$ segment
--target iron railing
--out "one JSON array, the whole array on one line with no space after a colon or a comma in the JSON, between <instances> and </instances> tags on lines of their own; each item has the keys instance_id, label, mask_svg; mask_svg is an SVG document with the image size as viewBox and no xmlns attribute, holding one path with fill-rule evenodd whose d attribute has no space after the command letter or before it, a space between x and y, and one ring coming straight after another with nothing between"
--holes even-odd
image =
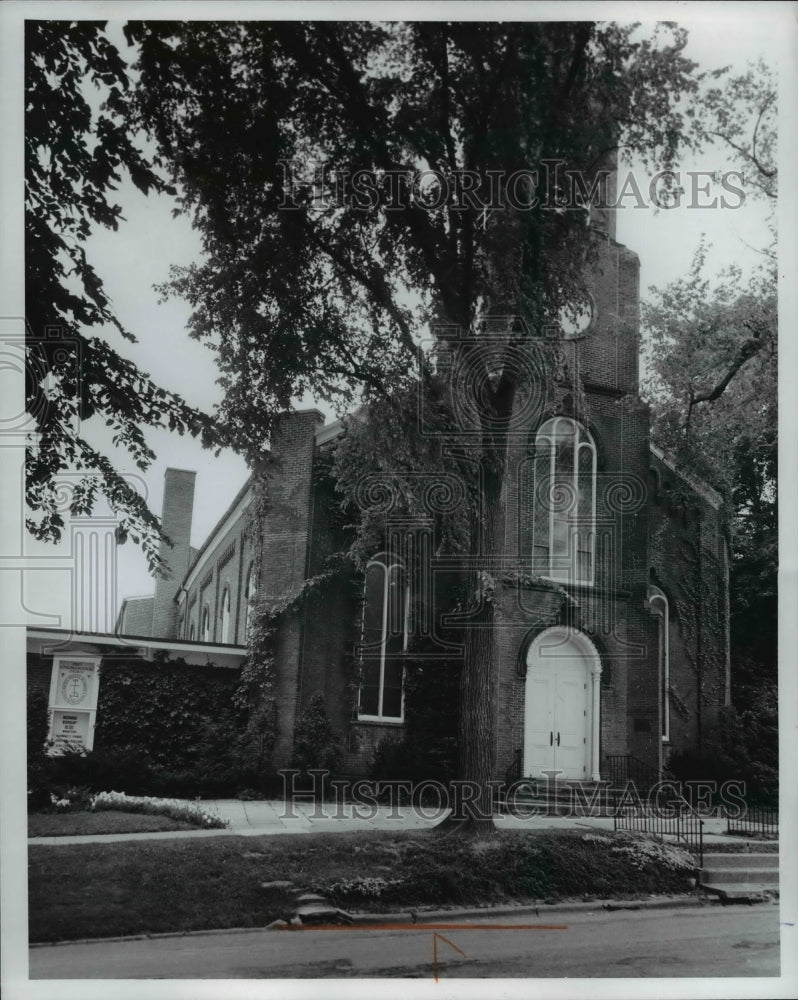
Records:
<instances>
[{"instance_id":1,"label":"iron railing","mask_svg":"<svg viewBox=\"0 0 798 1000\"><path fill-rule=\"evenodd\" d=\"M698 857L699 867L703 867L703 821L700 816L674 786L670 785L658 791L655 797L647 796L645 800L640 799L635 803L619 805L614 811L614 830L627 829L662 838L669 836L684 844L690 852Z\"/></svg>"},{"instance_id":2,"label":"iron railing","mask_svg":"<svg viewBox=\"0 0 798 1000\"><path fill-rule=\"evenodd\" d=\"M727 833L757 834L764 836L778 836L779 830L779 815L777 810L771 808L747 807L742 815L736 818L727 817Z\"/></svg>"},{"instance_id":3,"label":"iron railing","mask_svg":"<svg viewBox=\"0 0 798 1000\"><path fill-rule=\"evenodd\" d=\"M513 755L512 762L505 772L505 785L511 786L523 777L523 748L518 748Z\"/></svg>"},{"instance_id":4,"label":"iron railing","mask_svg":"<svg viewBox=\"0 0 798 1000\"><path fill-rule=\"evenodd\" d=\"M609 755L605 758L606 762L606 777L611 788L616 789L623 788L631 781L639 791L646 792L659 783L661 779L657 770L631 754Z\"/></svg>"}]
</instances>

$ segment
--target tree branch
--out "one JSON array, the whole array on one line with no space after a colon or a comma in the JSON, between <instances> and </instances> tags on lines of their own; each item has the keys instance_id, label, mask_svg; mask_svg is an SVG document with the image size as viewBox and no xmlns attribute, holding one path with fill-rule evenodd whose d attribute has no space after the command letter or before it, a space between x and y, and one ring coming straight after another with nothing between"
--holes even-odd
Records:
<instances>
[{"instance_id":1,"label":"tree branch","mask_svg":"<svg viewBox=\"0 0 798 1000\"><path fill-rule=\"evenodd\" d=\"M736 356L732 362L723 378L710 389L696 394L691 388L687 414L685 421L685 437L689 432L690 423L693 409L696 405L707 402L713 402L720 397L743 366L760 351L765 341L761 334L761 330L757 330L749 323L743 324L753 332L752 336L741 345Z\"/></svg>"},{"instance_id":2,"label":"tree branch","mask_svg":"<svg viewBox=\"0 0 798 1000\"><path fill-rule=\"evenodd\" d=\"M753 152L747 150L736 143L723 133L718 131L709 131L707 134L716 136L722 139L744 157L752 162L762 176L768 179L774 178L777 174L777 168L772 168L768 169L762 164ZM776 194L766 190L765 193L770 197L775 198Z\"/></svg>"}]
</instances>

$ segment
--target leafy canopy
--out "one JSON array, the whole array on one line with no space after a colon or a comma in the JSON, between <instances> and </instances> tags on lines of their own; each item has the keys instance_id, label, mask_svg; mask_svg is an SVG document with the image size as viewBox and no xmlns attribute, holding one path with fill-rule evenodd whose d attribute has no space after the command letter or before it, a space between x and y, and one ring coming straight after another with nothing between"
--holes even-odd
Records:
<instances>
[{"instance_id":1,"label":"leafy canopy","mask_svg":"<svg viewBox=\"0 0 798 1000\"><path fill-rule=\"evenodd\" d=\"M271 431L274 417L306 392L346 409L359 397L384 396L426 369L417 345L424 322L437 315L468 329L480 309L521 311L533 327L552 319L580 288L588 249L585 208L561 203L562 188L545 163L555 160L590 183L620 145L653 166L670 166L689 131L681 98L696 93L698 78L682 52L687 34L672 24L660 24L649 38L633 25L581 23L152 22L126 25L135 63L129 68L98 22L28 22L26 41L27 312L30 326L28 404L39 434L28 463L29 528L41 538L56 539L63 526L56 483L59 472L76 468L87 473L73 495L72 512L88 512L102 491L156 567L158 520L91 441L91 428L102 420L142 470L154 459L143 432L148 424L198 436L208 448L231 444L254 460ZM84 251L92 227L118 227L122 214L113 194L126 173L141 191L177 192L178 210L190 214L202 237L206 263L175 273L164 293L184 295L192 306L191 335L218 339L218 365L226 398L211 420L124 359L100 333L110 328L127 338ZM460 171L475 172L474 198L406 201L420 170L434 171L456 192ZM538 204L524 211L510 208L505 180L518 170L529 172L518 189ZM355 170L378 192L376 203L352 208ZM495 407L511 406L513 380L505 373L495 384ZM322 162L334 172L310 183L301 172ZM147 137L156 154L145 155L131 137ZM388 197L385 179L410 170ZM332 195L336 186L351 202L340 208Z\"/></svg>"}]
</instances>

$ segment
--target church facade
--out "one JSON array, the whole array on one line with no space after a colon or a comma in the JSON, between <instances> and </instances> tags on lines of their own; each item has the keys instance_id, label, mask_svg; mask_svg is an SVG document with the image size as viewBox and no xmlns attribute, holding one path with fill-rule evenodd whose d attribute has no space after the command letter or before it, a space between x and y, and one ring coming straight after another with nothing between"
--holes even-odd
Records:
<instances>
[{"instance_id":1,"label":"church facade","mask_svg":"<svg viewBox=\"0 0 798 1000\"><path fill-rule=\"evenodd\" d=\"M502 497L503 539L500 553L487 565L495 611L491 650L494 684L491 711L497 781L555 770L568 779L592 781L634 777L636 767L660 774L672 751L700 748L729 698L728 538L723 500L711 487L681 473L650 440L650 416L639 394L638 258L618 242L609 227L593 232L598 254L588 297L561 337L529 341L530 384L519 393L512 425ZM274 752L274 768L289 766L296 721L318 691L345 746L344 773L367 775L381 739L401 735L406 725L403 686L406 658L420 629L430 658L456 660L472 608L453 609L445 588L468 569L464 561L439 555L433 518L410 525L386 512L386 540L361 572L349 572L345 584L324 587L312 602L290 603L342 543L328 458L347 430L313 409L285 414L271 444L267 503L259 499L254 478L243 487L199 550L190 545L195 474L187 470L167 470L162 514L172 578L157 581L153 596L124 600L115 632L128 644L161 644L181 655L228 651L231 666L242 661L256 603L281 608L273 644L278 734ZM500 339L513 330L514 317L491 317L488 333ZM448 357L457 357L456 333ZM418 588L426 595L419 611Z\"/></svg>"}]
</instances>

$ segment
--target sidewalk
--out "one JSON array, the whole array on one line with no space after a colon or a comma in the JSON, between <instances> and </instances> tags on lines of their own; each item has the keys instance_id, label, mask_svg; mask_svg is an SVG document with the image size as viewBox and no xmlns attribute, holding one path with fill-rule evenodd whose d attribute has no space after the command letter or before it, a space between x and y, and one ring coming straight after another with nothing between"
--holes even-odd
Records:
<instances>
[{"instance_id":1,"label":"sidewalk","mask_svg":"<svg viewBox=\"0 0 798 1000\"><path fill-rule=\"evenodd\" d=\"M385 830L399 832L433 828L448 814L448 810L436 812L428 807L418 812L408 806L373 806L328 802L319 803L298 801L288 806L280 800L260 801L243 801L235 799L203 800L203 809L218 815L229 822L227 829L203 829L180 831L31 838L28 843L36 845L62 845L96 842L107 843L148 839L203 838L218 836L256 836L294 834L362 832L366 830ZM525 817L496 815L493 822L498 830L528 831L544 829L591 829L611 832L615 827L612 817L539 816ZM725 836L726 820L706 818L703 830L705 847L714 843L745 843L749 838Z\"/></svg>"}]
</instances>

